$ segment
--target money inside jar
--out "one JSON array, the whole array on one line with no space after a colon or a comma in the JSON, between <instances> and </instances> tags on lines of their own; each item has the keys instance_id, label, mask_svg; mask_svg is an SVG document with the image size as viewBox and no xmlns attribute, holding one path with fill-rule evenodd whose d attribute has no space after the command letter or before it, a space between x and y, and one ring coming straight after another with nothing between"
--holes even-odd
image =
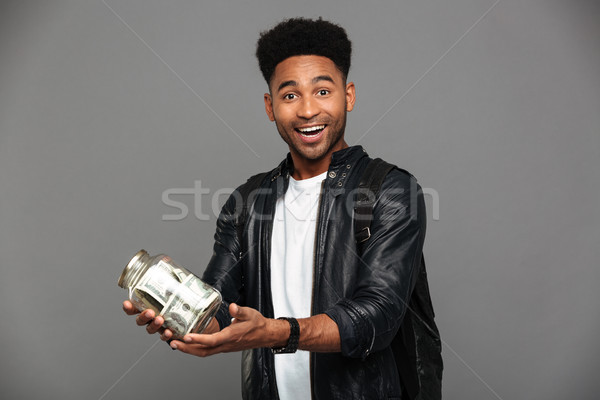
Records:
<instances>
[{"instance_id":1,"label":"money inside jar","mask_svg":"<svg viewBox=\"0 0 600 400\"><path fill-rule=\"evenodd\" d=\"M221 304L221 296L218 291L205 283L188 270L178 265L168 256L161 254L152 257L144 250L140 250L131 260L123 271L117 285L129 291L129 299L138 310L153 309L157 315L162 316L165 321L163 326L171 330L175 338L181 338L188 333L201 333L207 326Z\"/></svg>"}]
</instances>

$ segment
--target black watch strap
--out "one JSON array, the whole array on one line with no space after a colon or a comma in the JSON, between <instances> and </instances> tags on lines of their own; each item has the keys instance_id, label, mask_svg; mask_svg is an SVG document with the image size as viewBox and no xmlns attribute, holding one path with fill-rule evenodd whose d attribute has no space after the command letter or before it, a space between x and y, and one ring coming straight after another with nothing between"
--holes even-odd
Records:
<instances>
[{"instance_id":1,"label":"black watch strap","mask_svg":"<svg viewBox=\"0 0 600 400\"><path fill-rule=\"evenodd\" d=\"M300 330L299 323L295 318L289 317L281 317L277 319L284 319L288 321L290 325L290 334L287 345L285 347L277 348L271 348L272 352L276 354L294 353L297 351L299 342Z\"/></svg>"}]
</instances>

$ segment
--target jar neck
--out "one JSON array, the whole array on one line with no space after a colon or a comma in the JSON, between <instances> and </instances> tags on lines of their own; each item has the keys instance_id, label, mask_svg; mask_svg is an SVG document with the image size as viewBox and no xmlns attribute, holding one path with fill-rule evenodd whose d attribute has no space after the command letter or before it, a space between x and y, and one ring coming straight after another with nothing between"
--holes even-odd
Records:
<instances>
[{"instance_id":1,"label":"jar neck","mask_svg":"<svg viewBox=\"0 0 600 400\"><path fill-rule=\"evenodd\" d=\"M149 254L144 250L140 250L129 262L123 271L119 279L118 284L121 288L126 288L135 286L148 267L150 258Z\"/></svg>"}]
</instances>

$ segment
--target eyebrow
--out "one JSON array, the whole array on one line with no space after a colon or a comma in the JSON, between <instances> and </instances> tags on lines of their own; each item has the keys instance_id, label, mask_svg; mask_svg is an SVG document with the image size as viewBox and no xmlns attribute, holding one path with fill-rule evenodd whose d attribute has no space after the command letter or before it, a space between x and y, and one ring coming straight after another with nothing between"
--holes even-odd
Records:
<instances>
[{"instance_id":1,"label":"eyebrow","mask_svg":"<svg viewBox=\"0 0 600 400\"><path fill-rule=\"evenodd\" d=\"M332 83L334 83L333 79L328 75L321 75L314 77L312 80L312 84L318 83L320 81L328 81ZM290 86L298 86L297 82L293 80L287 80L289 81L285 81L280 84L277 90L278 92L285 87Z\"/></svg>"},{"instance_id":2,"label":"eyebrow","mask_svg":"<svg viewBox=\"0 0 600 400\"><path fill-rule=\"evenodd\" d=\"M297 86L297 82L293 80L287 80L289 81L285 81L280 84L277 91L279 92L280 91L285 87L290 86Z\"/></svg>"},{"instance_id":3,"label":"eyebrow","mask_svg":"<svg viewBox=\"0 0 600 400\"><path fill-rule=\"evenodd\" d=\"M332 83L334 83L333 79L328 75L321 75L312 79L312 83L314 84L319 82L320 81L328 81Z\"/></svg>"}]
</instances>

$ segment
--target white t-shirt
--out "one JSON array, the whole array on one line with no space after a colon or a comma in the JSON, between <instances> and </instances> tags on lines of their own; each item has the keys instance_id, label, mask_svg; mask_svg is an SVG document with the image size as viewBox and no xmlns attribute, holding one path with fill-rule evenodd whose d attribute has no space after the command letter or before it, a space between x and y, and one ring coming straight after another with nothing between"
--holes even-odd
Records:
<instances>
[{"instance_id":1,"label":"white t-shirt","mask_svg":"<svg viewBox=\"0 0 600 400\"><path fill-rule=\"evenodd\" d=\"M271 258L271 287L275 319L281 317L310 318L312 294L315 233L321 183L326 178L327 171L314 177L298 181L290 177L288 188L284 196L277 200L272 235ZM291 400L310 399L309 352L300 350L293 354L275 354L275 373L280 400Z\"/></svg>"}]
</instances>

